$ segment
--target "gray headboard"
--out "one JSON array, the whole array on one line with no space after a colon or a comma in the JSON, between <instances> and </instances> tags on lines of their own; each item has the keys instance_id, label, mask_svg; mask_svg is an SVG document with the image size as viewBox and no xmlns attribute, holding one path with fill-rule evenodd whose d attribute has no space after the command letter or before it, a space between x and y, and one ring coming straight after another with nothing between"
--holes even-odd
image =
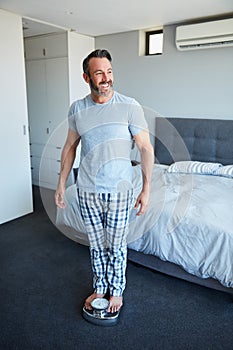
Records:
<instances>
[{"instance_id":1,"label":"gray headboard","mask_svg":"<svg viewBox=\"0 0 233 350\"><path fill-rule=\"evenodd\" d=\"M156 118L155 145L155 155L157 163L166 164L170 164L175 161L188 160L194 160L206 162L219 162L224 165L233 164L233 120L200 119L182 118L165 118L159 117Z\"/></svg>"}]
</instances>

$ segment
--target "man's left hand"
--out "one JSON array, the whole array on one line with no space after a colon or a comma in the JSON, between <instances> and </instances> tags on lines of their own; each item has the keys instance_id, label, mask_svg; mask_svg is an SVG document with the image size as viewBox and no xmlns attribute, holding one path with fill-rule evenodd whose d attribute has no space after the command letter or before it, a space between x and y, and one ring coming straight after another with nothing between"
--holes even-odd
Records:
<instances>
[{"instance_id":1,"label":"man's left hand","mask_svg":"<svg viewBox=\"0 0 233 350\"><path fill-rule=\"evenodd\" d=\"M139 207L139 210L136 215L139 216L143 214L144 214L148 207L149 203L149 192L146 192L142 191L139 195L135 204L134 209L138 209Z\"/></svg>"}]
</instances>

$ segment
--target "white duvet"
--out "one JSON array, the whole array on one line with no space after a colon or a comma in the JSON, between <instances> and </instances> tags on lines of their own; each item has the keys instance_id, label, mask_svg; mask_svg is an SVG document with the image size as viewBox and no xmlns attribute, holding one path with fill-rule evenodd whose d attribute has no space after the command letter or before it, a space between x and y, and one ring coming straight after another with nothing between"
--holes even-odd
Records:
<instances>
[{"instance_id":1,"label":"white duvet","mask_svg":"<svg viewBox=\"0 0 233 350\"><path fill-rule=\"evenodd\" d=\"M137 217L135 212L132 208L128 238L128 247L137 251L157 256L163 260L175 263L190 273L203 278L216 278L222 285L233 288L233 179L219 176L211 175L168 173L168 166L156 165L154 167L149 209L144 215ZM57 209L57 224L61 231L70 238L82 244L88 245L88 240L82 220L80 215L76 192L76 186L72 185L66 191L66 209ZM133 180L135 201L142 184L140 166L135 166L133 170Z\"/></svg>"}]
</instances>

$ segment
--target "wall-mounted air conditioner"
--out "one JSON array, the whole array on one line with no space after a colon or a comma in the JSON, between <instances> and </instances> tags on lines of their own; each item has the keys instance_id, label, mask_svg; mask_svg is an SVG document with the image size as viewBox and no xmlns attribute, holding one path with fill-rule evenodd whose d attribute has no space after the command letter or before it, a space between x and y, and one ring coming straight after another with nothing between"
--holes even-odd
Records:
<instances>
[{"instance_id":1,"label":"wall-mounted air conditioner","mask_svg":"<svg viewBox=\"0 0 233 350\"><path fill-rule=\"evenodd\" d=\"M195 24L186 25L178 26L176 29L176 46L178 50L189 50L209 48L233 46L233 18L227 19L214 21Z\"/></svg>"}]
</instances>

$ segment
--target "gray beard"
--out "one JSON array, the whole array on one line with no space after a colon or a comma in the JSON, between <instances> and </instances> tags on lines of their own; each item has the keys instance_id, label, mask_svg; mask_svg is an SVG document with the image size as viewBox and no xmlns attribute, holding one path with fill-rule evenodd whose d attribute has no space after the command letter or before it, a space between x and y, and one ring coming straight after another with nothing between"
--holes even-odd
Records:
<instances>
[{"instance_id":1,"label":"gray beard","mask_svg":"<svg viewBox=\"0 0 233 350\"><path fill-rule=\"evenodd\" d=\"M97 88L99 87L95 85L92 79L90 79L90 86L91 90L95 95L99 96L108 97L110 94L112 90L113 84L111 80L110 85L111 83L110 89L108 93L101 92L99 88Z\"/></svg>"}]
</instances>

